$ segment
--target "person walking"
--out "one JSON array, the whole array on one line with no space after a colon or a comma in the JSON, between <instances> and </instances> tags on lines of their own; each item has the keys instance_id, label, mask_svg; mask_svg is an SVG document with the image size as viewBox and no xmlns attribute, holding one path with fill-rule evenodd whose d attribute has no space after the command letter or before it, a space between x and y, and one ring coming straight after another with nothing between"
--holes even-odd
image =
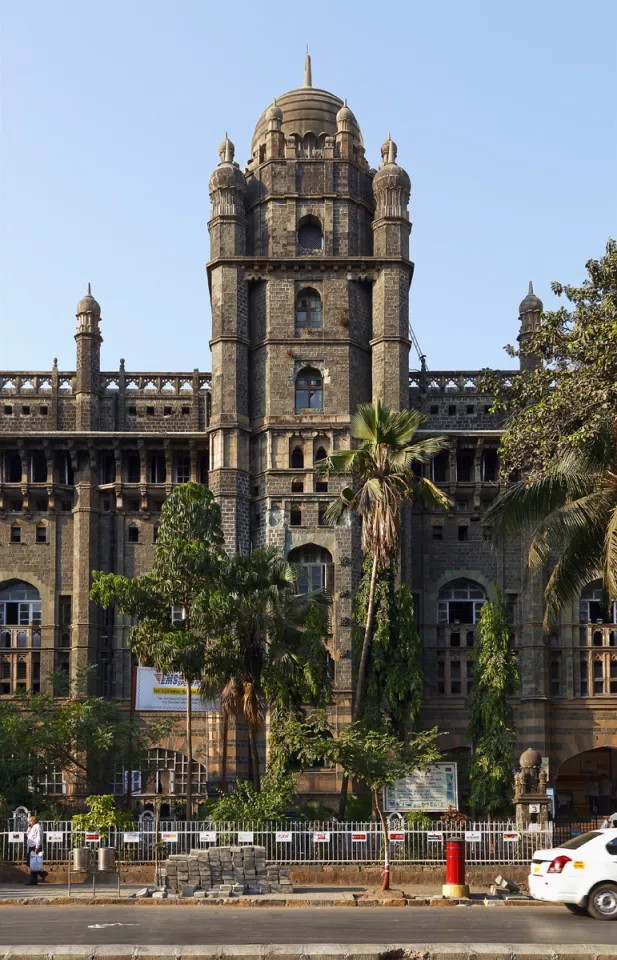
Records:
<instances>
[{"instance_id":1,"label":"person walking","mask_svg":"<svg viewBox=\"0 0 617 960\"><path fill-rule=\"evenodd\" d=\"M42 829L37 816L34 814L29 817L27 836L26 863L30 870L30 877L28 885L36 885L39 877L43 883L48 873L43 870L32 870L30 867L31 859L33 854L40 855L43 851L43 840Z\"/></svg>"}]
</instances>

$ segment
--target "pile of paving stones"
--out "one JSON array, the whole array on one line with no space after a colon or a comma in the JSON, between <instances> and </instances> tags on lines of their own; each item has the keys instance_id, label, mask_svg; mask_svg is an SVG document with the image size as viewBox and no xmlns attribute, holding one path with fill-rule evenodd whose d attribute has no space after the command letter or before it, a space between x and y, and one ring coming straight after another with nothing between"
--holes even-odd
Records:
<instances>
[{"instance_id":1,"label":"pile of paving stones","mask_svg":"<svg viewBox=\"0 0 617 960\"><path fill-rule=\"evenodd\" d=\"M246 894L293 893L288 868L266 864L266 852L264 847L244 845L229 847L213 847L202 849L192 849L189 854L171 854L166 861L162 871L166 890L183 896L224 897Z\"/></svg>"}]
</instances>

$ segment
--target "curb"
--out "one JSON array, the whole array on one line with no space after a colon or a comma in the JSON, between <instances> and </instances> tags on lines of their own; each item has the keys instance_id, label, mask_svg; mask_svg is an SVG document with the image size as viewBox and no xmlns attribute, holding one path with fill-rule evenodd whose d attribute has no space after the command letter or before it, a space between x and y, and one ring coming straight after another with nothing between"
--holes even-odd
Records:
<instances>
[{"instance_id":1,"label":"curb","mask_svg":"<svg viewBox=\"0 0 617 960\"><path fill-rule=\"evenodd\" d=\"M51 905L80 906L120 905L130 907L165 907L206 908L210 907L279 909L286 908L374 908L431 907L435 908L466 907L513 908L561 908L563 904L537 900L505 899L470 899L400 898L363 900L355 895L351 899L276 900L266 897L261 898L191 899L173 899L157 900L150 898L139 899L110 897L62 897L10 898L0 899L0 909L4 906L47 906Z\"/></svg>"},{"instance_id":2,"label":"curb","mask_svg":"<svg viewBox=\"0 0 617 960\"><path fill-rule=\"evenodd\" d=\"M562 957L575 960L592 957L596 960L617 956L617 946L601 944L466 944L332 944L283 944L184 946L159 945L155 946L119 945L47 946L17 946L0 949L0 960L117 960L192 960L197 957L209 960L312 960L329 960L335 958L342 960L473 960L549 960Z\"/></svg>"}]
</instances>

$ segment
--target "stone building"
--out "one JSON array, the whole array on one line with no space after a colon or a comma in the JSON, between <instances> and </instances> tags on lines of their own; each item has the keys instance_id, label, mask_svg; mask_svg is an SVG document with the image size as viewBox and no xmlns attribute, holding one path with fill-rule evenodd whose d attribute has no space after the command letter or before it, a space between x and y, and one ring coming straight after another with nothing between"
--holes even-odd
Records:
<instances>
[{"instance_id":1,"label":"stone building","mask_svg":"<svg viewBox=\"0 0 617 960\"><path fill-rule=\"evenodd\" d=\"M471 683L470 661L480 609L497 584L507 593L523 681L517 711L521 747L531 745L546 758L563 807L611 807L617 784L617 615L605 603L599 584L591 584L547 638L542 631L542 577L525 581L523 544L494 545L480 521L499 488L499 424L490 414L491 398L480 391L478 371L410 370L409 292L414 269L410 257L410 178L397 161L397 145L387 136L377 171L369 166L359 123L345 101L312 85L308 57L303 86L276 99L258 119L246 170L235 161L233 142L225 135L210 183L210 258L207 269L212 312L211 372L138 372L101 370L102 310L89 291L77 305L76 370L0 372L0 696L10 697L19 689L43 690L54 667L75 676L84 664L97 664L98 691L130 708L132 667L125 620L97 610L87 601L92 568L137 576L151 567L162 503L175 484L192 479L208 484L220 502L228 547L241 551L272 544L302 568L299 590L327 586L333 596L329 645L334 692L330 715L334 731L349 722L352 690L350 605L362 562L356 525L324 526L324 513L342 480L315 478L314 462L350 444L350 423L357 404L379 397L398 409L411 405L426 413L426 430L447 436L450 445L431 463L432 478L448 492L456 507L447 515L416 506L403 528L402 575L415 594L426 676L425 721L447 731L442 744L452 759L467 757L465 698ZM220 717L197 718L195 790L202 794L220 773ZM165 791L182 795L187 779L181 731L160 745L157 761ZM333 795L341 775L331 768L305 771L301 788L311 796ZM531 288L519 307L518 334L523 338L538 322L543 307ZM240 725L232 735L230 775L247 775L247 735ZM50 771L43 788L53 795L67 789L62 771Z\"/></svg>"}]
</instances>

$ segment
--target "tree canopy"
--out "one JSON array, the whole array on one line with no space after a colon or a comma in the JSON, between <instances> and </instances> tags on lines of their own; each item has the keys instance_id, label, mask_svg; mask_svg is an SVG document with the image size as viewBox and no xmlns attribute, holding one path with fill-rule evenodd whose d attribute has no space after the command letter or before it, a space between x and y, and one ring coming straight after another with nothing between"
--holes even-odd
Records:
<instances>
[{"instance_id":1,"label":"tree canopy","mask_svg":"<svg viewBox=\"0 0 617 960\"><path fill-rule=\"evenodd\" d=\"M540 361L534 368L517 375L509 386L487 372L485 385L495 396L495 410L508 414L507 429L501 447L502 471L506 477L517 470L522 478L536 478L543 475L567 452L579 451L598 438L608 428L612 431L617 412L617 242L609 240L603 258L586 262L587 276L580 287L554 282L551 290L571 304L542 314L538 329L525 336L518 349L506 348L511 356L535 357Z\"/></svg>"}]
</instances>

